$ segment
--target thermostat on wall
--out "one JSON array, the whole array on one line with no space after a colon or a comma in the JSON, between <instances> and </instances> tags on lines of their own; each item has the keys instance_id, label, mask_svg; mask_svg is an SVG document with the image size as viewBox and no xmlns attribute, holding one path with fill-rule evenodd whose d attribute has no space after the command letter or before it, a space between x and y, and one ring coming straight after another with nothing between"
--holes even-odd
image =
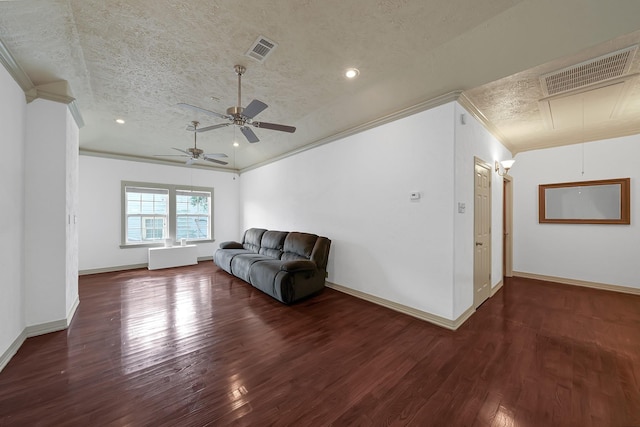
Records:
<instances>
[{"instance_id":1,"label":"thermostat on wall","mask_svg":"<svg viewBox=\"0 0 640 427\"><path fill-rule=\"evenodd\" d=\"M419 200L421 196L420 192L411 192L410 195L410 200Z\"/></svg>"}]
</instances>

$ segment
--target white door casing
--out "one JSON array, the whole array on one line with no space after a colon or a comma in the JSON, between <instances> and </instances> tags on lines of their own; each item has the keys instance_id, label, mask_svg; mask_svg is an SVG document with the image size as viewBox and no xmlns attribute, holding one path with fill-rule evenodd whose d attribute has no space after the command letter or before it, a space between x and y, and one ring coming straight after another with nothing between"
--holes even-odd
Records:
<instances>
[{"instance_id":1,"label":"white door casing","mask_svg":"<svg viewBox=\"0 0 640 427\"><path fill-rule=\"evenodd\" d=\"M477 308L490 296L491 290L491 168L487 163L475 157L474 208L474 307Z\"/></svg>"}]
</instances>

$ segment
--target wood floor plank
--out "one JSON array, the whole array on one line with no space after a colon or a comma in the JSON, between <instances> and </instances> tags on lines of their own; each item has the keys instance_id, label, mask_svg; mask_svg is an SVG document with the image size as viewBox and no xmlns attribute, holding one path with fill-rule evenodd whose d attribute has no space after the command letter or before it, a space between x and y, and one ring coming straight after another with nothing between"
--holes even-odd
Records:
<instances>
[{"instance_id":1,"label":"wood floor plank","mask_svg":"<svg viewBox=\"0 0 640 427\"><path fill-rule=\"evenodd\" d=\"M0 374L0 426L112 426L133 425L176 426L325 426L413 425L418 426L640 426L640 297L527 279L506 279L504 287L488 301L457 331L450 331L330 289L292 306L285 306L206 261L194 266L153 271L142 269L80 277L80 305L68 330L28 339Z\"/></svg>"}]
</instances>

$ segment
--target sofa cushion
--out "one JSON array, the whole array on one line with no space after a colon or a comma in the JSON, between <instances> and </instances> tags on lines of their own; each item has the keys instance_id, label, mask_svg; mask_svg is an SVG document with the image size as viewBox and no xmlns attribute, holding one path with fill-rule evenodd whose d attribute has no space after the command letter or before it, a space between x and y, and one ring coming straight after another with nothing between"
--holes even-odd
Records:
<instances>
[{"instance_id":1,"label":"sofa cushion","mask_svg":"<svg viewBox=\"0 0 640 427\"><path fill-rule=\"evenodd\" d=\"M234 257L240 254L251 254L252 252L245 249L222 249L216 251L214 255L214 263L227 272L232 274L231 263Z\"/></svg>"},{"instance_id":2,"label":"sofa cushion","mask_svg":"<svg viewBox=\"0 0 640 427\"><path fill-rule=\"evenodd\" d=\"M246 230L243 240L243 245L244 249L248 250L254 253L258 253L261 246L261 242L263 234L267 231L266 229L254 228Z\"/></svg>"},{"instance_id":3,"label":"sofa cushion","mask_svg":"<svg viewBox=\"0 0 640 427\"><path fill-rule=\"evenodd\" d=\"M237 277L249 283L252 283L250 279L250 269L253 264L258 261L271 260L274 259L265 255L250 253L245 253L243 254L236 254L231 261L231 273Z\"/></svg>"},{"instance_id":4,"label":"sofa cushion","mask_svg":"<svg viewBox=\"0 0 640 427\"><path fill-rule=\"evenodd\" d=\"M281 301L283 301L283 297L281 294L281 289L276 286L279 281L276 280L276 276L280 274L286 274L280 270L282 262L278 260L264 260L254 264L254 268L251 269L250 274L250 283L256 288Z\"/></svg>"},{"instance_id":5,"label":"sofa cushion","mask_svg":"<svg viewBox=\"0 0 640 427\"><path fill-rule=\"evenodd\" d=\"M284 243L284 252L281 258L283 261L310 259L315 243L318 238L318 235L296 232L290 232L287 236Z\"/></svg>"},{"instance_id":6,"label":"sofa cushion","mask_svg":"<svg viewBox=\"0 0 640 427\"><path fill-rule=\"evenodd\" d=\"M267 231L262 235L261 245L259 253L276 259L280 259L283 249L285 239L289 233L280 231Z\"/></svg>"}]
</instances>

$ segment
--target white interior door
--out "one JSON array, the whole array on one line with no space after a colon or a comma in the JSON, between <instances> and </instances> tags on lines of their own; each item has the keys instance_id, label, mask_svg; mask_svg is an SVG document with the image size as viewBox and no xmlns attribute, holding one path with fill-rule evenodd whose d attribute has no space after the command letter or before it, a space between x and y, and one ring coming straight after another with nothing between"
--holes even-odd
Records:
<instances>
[{"instance_id":1,"label":"white interior door","mask_svg":"<svg viewBox=\"0 0 640 427\"><path fill-rule=\"evenodd\" d=\"M474 216L474 307L478 307L490 296L491 290L491 170L490 166L481 160L476 158L475 163Z\"/></svg>"}]
</instances>

